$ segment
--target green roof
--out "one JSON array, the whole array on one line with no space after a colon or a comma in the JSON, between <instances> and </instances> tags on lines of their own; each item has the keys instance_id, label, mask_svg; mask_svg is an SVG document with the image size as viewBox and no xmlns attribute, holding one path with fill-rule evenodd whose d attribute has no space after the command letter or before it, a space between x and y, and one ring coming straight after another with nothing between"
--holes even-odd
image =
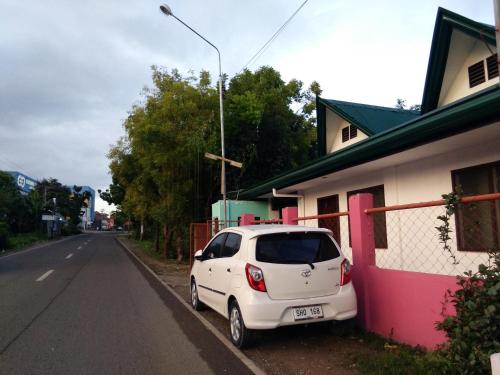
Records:
<instances>
[{"instance_id":1,"label":"green roof","mask_svg":"<svg viewBox=\"0 0 500 375\"><path fill-rule=\"evenodd\" d=\"M363 104L319 98L318 100L347 121L356 126L368 135L373 135L389 129L415 118L420 115L419 111L401 109Z\"/></svg>"},{"instance_id":2,"label":"green roof","mask_svg":"<svg viewBox=\"0 0 500 375\"><path fill-rule=\"evenodd\" d=\"M486 41L496 46L495 33L495 29L493 26L478 22L472 20L450 11L439 7L436 19L431 48L422 102L422 113L428 112L437 108L440 93L450 46L451 35L454 28L459 30L473 37Z\"/></svg>"},{"instance_id":3,"label":"green roof","mask_svg":"<svg viewBox=\"0 0 500 375\"><path fill-rule=\"evenodd\" d=\"M264 194L271 192L272 188L280 189L331 173L371 161L427 143L431 142L492 123L500 120L500 87L495 85L463 99L447 105L395 127L377 134L334 153L323 156L301 167L273 178L240 193L239 199L254 199Z\"/></svg>"},{"instance_id":4,"label":"green roof","mask_svg":"<svg viewBox=\"0 0 500 375\"><path fill-rule=\"evenodd\" d=\"M316 97L317 119L317 134L319 150L319 155L322 156L326 154L326 108L332 111L348 122L362 130L367 136L372 136L381 132L385 131L419 116L418 111L393 108L334 100Z\"/></svg>"}]
</instances>

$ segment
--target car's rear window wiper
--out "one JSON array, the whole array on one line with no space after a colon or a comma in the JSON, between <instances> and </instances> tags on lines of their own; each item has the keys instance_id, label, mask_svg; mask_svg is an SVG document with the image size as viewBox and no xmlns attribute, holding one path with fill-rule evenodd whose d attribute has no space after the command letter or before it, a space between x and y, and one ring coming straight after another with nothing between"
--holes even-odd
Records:
<instances>
[{"instance_id":1,"label":"car's rear window wiper","mask_svg":"<svg viewBox=\"0 0 500 375\"><path fill-rule=\"evenodd\" d=\"M307 260L306 260L290 259L292 260L287 260L287 263L294 264L308 264L311 268L313 271L315 268L315 267L313 263Z\"/></svg>"}]
</instances>

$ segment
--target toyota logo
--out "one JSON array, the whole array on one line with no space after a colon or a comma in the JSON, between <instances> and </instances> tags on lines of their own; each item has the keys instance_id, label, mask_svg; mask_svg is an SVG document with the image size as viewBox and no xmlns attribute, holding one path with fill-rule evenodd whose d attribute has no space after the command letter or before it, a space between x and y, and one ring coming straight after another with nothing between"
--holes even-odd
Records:
<instances>
[{"instance_id":1,"label":"toyota logo","mask_svg":"<svg viewBox=\"0 0 500 375\"><path fill-rule=\"evenodd\" d=\"M306 270L302 270L301 275L302 276L307 278L308 277L311 275L311 270L307 269Z\"/></svg>"}]
</instances>

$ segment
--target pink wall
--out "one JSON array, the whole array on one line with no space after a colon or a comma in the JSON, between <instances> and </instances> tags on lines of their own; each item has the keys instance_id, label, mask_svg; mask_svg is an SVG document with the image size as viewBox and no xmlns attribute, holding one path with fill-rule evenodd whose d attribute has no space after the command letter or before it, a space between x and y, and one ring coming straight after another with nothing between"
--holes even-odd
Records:
<instances>
[{"instance_id":1,"label":"pink wall","mask_svg":"<svg viewBox=\"0 0 500 375\"><path fill-rule=\"evenodd\" d=\"M369 280L367 293L370 312L369 330L398 341L412 345L420 345L432 350L439 344L446 340L444 333L435 329L435 323L442 320L443 303L447 289L456 290L456 278L451 276L382 269L370 265L367 269L367 275ZM454 313L453 306L448 302L445 312L449 314Z\"/></svg>"},{"instance_id":2,"label":"pink wall","mask_svg":"<svg viewBox=\"0 0 500 375\"><path fill-rule=\"evenodd\" d=\"M371 194L358 194L350 197L349 202L350 227L353 259L353 281L358 301L358 322L366 329L400 342L415 346L419 345L432 350L446 339L444 333L435 329L435 323L442 320L443 303L447 289L456 290L456 277L422 273L392 270L378 268L375 264L375 250L373 224L373 218L364 211L373 206L373 200ZM447 314L454 313L453 308L449 303Z\"/></svg>"}]
</instances>

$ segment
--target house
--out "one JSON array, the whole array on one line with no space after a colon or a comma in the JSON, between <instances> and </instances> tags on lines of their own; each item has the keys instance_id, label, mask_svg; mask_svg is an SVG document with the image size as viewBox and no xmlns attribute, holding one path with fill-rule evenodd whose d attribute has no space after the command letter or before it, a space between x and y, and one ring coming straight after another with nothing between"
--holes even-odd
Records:
<instances>
[{"instance_id":1,"label":"house","mask_svg":"<svg viewBox=\"0 0 500 375\"><path fill-rule=\"evenodd\" d=\"M306 165L275 177L240 193L240 199L271 200L274 191L283 194L296 195L299 216L312 216L325 213L348 211L348 196L362 192L373 193L375 206L389 206L436 200L460 186L466 196L500 192L500 89L494 27L468 19L440 7L437 14L420 113L412 111L317 98L317 133L320 157ZM451 249L461 261L459 265L450 262L446 255L441 253L443 259L429 261L441 247L437 238L436 217L444 212L442 207L422 209L418 213L410 211L378 214L374 217L377 266L401 270L451 274L460 273L486 260L486 250L500 248L500 204L498 200L487 205L478 204L475 213L478 220L471 224L463 213L451 222L452 238L450 242ZM305 220L304 225L329 227L345 253L350 254L350 238L347 219L339 218ZM281 213L272 210L269 202L269 210L276 219Z\"/></svg>"}]
</instances>

